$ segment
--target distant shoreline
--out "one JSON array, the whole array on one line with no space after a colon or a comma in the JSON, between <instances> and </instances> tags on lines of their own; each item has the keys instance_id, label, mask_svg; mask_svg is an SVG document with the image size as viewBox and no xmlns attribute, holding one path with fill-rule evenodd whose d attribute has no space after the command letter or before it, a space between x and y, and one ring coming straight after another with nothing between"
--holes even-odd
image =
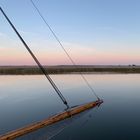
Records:
<instances>
[{"instance_id":1,"label":"distant shoreline","mask_svg":"<svg viewBox=\"0 0 140 140\"><path fill-rule=\"evenodd\" d=\"M97 73L101 74L112 73L140 73L140 66L131 65L127 66L129 65L77 65L76 67L72 65L60 65L56 66L44 66L45 69L48 74L77 74L81 73L88 74ZM36 66L0 66L0 75L38 75L42 74L42 73L38 67Z\"/></svg>"}]
</instances>

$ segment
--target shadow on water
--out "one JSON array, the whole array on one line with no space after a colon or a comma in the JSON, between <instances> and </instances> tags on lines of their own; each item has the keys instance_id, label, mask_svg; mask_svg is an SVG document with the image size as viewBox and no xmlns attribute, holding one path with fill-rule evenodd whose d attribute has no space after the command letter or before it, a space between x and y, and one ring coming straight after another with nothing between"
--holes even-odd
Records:
<instances>
[{"instance_id":1,"label":"shadow on water","mask_svg":"<svg viewBox=\"0 0 140 140\"><path fill-rule=\"evenodd\" d=\"M80 123L80 127L84 127L89 121L93 116L94 118L93 114L96 115L96 112L99 107L95 107L95 108L87 110L70 118L64 120L56 123L52 125L45 127L33 132L18 138L16 139L19 140L52 140L56 138L58 136L65 130L71 128L69 127L73 127L78 123ZM71 138L70 134L68 138L70 140Z\"/></svg>"}]
</instances>

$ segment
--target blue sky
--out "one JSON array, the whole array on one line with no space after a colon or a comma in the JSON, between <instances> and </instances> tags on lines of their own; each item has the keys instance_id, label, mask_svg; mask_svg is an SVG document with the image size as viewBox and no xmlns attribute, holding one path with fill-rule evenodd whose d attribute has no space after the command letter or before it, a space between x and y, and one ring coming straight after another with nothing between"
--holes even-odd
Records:
<instances>
[{"instance_id":1,"label":"blue sky","mask_svg":"<svg viewBox=\"0 0 140 140\"><path fill-rule=\"evenodd\" d=\"M132 64L130 63L140 64L140 59L139 55L140 49L140 7L139 9L140 1L138 0L68 0L34 0L40 10L60 39L75 61L79 64ZM38 14L34 9L30 1L31 0L1 0L0 3L2 7L20 32L24 38L29 44L33 50L37 52L40 59L44 64L49 64L52 62L53 64L66 63L70 63L65 60L64 62L65 57L60 57L62 52L54 38L41 19ZM4 43L6 39L3 39L2 35L8 36L9 40L13 40L13 45L16 49L18 43L18 39L5 20L0 13L0 35L1 41L0 47L6 48L10 47L11 43ZM48 50L50 58L55 50L56 50L54 55L59 56L55 59L61 58L60 62L55 61L50 59L50 62L46 62L45 59L48 59L47 55L41 53L41 49L43 53ZM40 55L38 52L38 47L40 50ZM1 49L6 52L9 50ZM3 64L3 63L0 60L0 64ZM9 62L5 61L6 65ZM12 62L16 64L15 60ZM14 52L12 56L15 56ZM53 47L55 48L52 52Z\"/></svg>"}]
</instances>

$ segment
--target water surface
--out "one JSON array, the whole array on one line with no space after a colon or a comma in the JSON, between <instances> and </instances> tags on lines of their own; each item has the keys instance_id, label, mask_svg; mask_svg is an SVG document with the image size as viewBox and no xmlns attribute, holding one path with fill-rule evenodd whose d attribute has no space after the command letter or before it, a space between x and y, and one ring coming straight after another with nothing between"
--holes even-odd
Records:
<instances>
[{"instance_id":1,"label":"water surface","mask_svg":"<svg viewBox=\"0 0 140 140\"><path fill-rule=\"evenodd\" d=\"M91 139L100 140L104 139L113 140L127 140L131 139L140 140L140 108L139 110L140 104L140 74L87 74L86 77L97 93L105 102L99 108L95 108L86 113L81 117L77 119L73 122L60 133L51 139L54 140L93 140ZM47 118L47 117L65 109L65 107L44 76L36 75L38 76L12 76L0 76L0 134L3 134L7 132L18 128L31 123ZM80 76L75 74L76 75L50 75L54 80L68 101L71 106L77 105L91 101L96 100L95 96L90 91L82 80ZM33 133L32 136L37 138L38 133ZM44 133L48 134L43 129L39 133ZM24 137L23 139L30 139L30 137Z\"/></svg>"}]
</instances>

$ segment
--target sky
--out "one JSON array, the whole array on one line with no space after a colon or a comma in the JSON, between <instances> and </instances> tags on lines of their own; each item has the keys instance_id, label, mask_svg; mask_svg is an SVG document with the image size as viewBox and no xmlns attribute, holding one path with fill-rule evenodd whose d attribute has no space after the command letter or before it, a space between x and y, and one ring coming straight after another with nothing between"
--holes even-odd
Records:
<instances>
[{"instance_id":1,"label":"sky","mask_svg":"<svg viewBox=\"0 0 140 140\"><path fill-rule=\"evenodd\" d=\"M55 32L58 37L65 48L76 64L95 65L129 65L133 64L140 65L140 10L139 6L140 4L140 0L34 0L34 3L37 5L44 17ZM71 64L69 60L60 46L42 20L38 14L29 0L0 0L0 4L3 9L15 26L29 46L33 51L39 60L43 65L67 65ZM1 13L0 14L0 65L35 65L34 61L28 53Z\"/></svg>"}]
</instances>

